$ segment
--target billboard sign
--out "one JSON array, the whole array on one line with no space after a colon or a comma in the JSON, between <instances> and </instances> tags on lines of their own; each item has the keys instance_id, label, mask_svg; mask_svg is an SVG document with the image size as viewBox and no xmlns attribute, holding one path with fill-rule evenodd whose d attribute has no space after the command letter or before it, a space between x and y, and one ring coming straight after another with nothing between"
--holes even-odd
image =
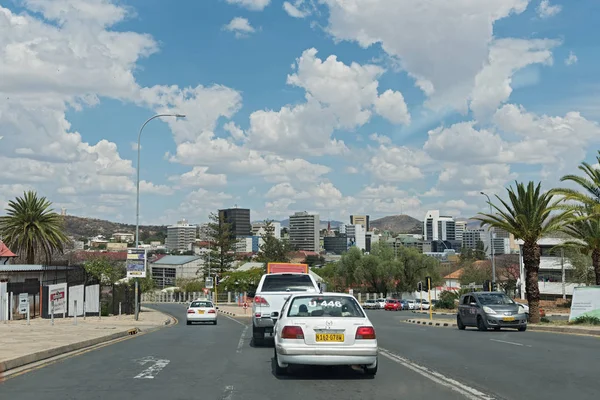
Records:
<instances>
[{"instance_id":1,"label":"billboard sign","mask_svg":"<svg viewBox=\"0 0 600 400\"><path fill-rule=\"evenodd\" d=\"M349 249L354 246L356 246L356 241L355 237L348 237L347 240L347 248Z\"/></svg>"},{"instance_id":2,"label":"billboard sign","mask_svg":"<svg viewBox=\"0 0 600 400\"><path fill-rule=\"evenodd\" d=\"M214 288L213 279L212 277L206 277L205 282L205 288L208 289L212 289Z\"/></svg>"},{"instance_id":3,"label":"billboard sign","mask_svg":"<svg viewBox=\"0 0 600 400\"><path fill-rule=\"evenodd\" d=\"M67 286L66 282L61 284L48 285L48 297L49 305L53 305L54 314L66 313L67 309L66 303L67 291Z\"/></svg>"},{"instance_id":4,"label":"billboard sign","mask_svg":"<svg viewBox=\"0 0 600 400\"><path fill-rule=\"evenodd\" d=\"M136 249L128 249L126 265L127 275L128 278L146 278L146 271L147 253L145 249L134 248Z\"/></svg>"},{"instance_id":5,"label":"billboard sign","mask_svg":"<svg viewBox=\"0 0 600 400\"><path fill-rule=\"evenodd\" d=\"M571 308L569 317L569 321L572 321L580 317L595 317L600 318L600 286L588 286L586 287L575 287L573 293Z\"/></svg>"}]
</instances>

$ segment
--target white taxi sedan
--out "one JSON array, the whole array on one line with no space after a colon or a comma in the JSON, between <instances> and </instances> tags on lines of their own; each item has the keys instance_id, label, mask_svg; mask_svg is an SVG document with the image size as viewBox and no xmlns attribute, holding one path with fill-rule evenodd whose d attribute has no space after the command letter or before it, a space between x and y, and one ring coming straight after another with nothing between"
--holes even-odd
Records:
<instances>
[{"instance_id":1,"label":"white taxi sedan","mask_svg":"<svg viewBox=\"0 0 600 400\"><path fill-rule=\"evenodd\" d=\"M289 365L359 365L367 375L373 376L377 373L378 363L377 355L378 347L374 327L357 301L352 295L337 293L326 293L322 294L296 294L289 297L283 307L274 329L275 353L275 374L280 375L287 374Z\"/></svg>"},{"instance_id":2,"label":"white taxi sedan","mask_svg":"<svg viewBox=\"0 0 600 400\"><path fill-rule=\"evenodd\" d=\"M191 325L193 321L194 322L210 322L214 325L217 325L217 313L218 307L215 307L213 303L207 300L194 300L189 304L187 311L187 325Z\"/></svg>"}]
</instances>

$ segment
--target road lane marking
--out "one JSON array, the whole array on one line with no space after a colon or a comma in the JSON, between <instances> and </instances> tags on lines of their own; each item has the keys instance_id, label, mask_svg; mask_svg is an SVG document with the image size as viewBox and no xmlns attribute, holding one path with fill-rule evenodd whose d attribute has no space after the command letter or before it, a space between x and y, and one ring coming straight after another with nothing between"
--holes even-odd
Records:
<instances>
[{"instance_id":1,"label":"road lane marking","mask_svg":"<svg viewBox=\"0 0 600 400\"><path fill-rule=\"evenodd\" d=\"M236 322L237 323L245 327L249 326L248 325L241 322L227 315L223 314L220 314L224 317Z\"/></svg>"},{"instance_id":2,"label":"road lane marking","mask_svg":"<svg viewBox=\"0 0 600 400\"><path fill-rule=\"evenodd\" d=\"M222 395L221 400L231 400L233 397L234 391L234 387L232 386L226 386Z\"/></svg>"},{"instance_id":3,"label":"road lane marking","mask_svg":"<svg viewBox=\"0 0 600 400\"><path fill-rule=\"evenodd\" d=\"M242 332L237 348L237 352L238 354L241 353L244 345L245 336L248 329L248 325L245 325L244 330L243 328Z\"/></svg>"},{"instance_id":4,"label":"road lane marking","mask_svg":"<svg viewBox=\"0 0 600 400\"><path fill-rule=\"evenodd\" d=\"M409 360L380 347L379 350L380 354L401 365L443 386L461 394L466 398L470 400L495 400L495 398L467 385L461 383L451 378L445 376L440 373L423 366L417 364Z\"/></svg>"},{"instance_id":5,"label":"road lane marking","mask_svg":"<svg viewBox=\"0 0 600 400\"><path fill-rule=\"evenodd\" d=\"M164 359L157 359L151 356L134 361L143 366L149 363L153 364L139 374L134 377L134 379L154 379L157 374L170 363L170 360Z\"/></svg>"},{"instance_id":6,"label":"road lane marking","mask_svg":"<svg viewBox=\"0 0 600 400\"><path fill-rule=\"evenodd\" d=\"M519 343L507 341L495 339L490 339L490 341L491 341L508 344L518 346L533 347L530 345L526 345Z\"/></svg>"}]
</instances>

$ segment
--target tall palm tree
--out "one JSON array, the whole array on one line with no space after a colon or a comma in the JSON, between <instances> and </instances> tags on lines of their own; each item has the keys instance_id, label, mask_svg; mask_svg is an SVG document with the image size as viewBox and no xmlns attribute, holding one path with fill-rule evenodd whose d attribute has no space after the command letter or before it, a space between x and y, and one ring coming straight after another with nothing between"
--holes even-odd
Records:
<instances>
[{"instance_id":1,"label":"tall palm tree","mask_svg":"<svg viewBox=\"0 0 600 400\"><path fill-rule=\"evenodd\" d=\"M589 214L600 218L600 167L596 167L586 162L582 162L577 169L582 170L585 176L581 176L570 174L562 177L560 182L569 181L574 182L584 189L584 192L566 188L551 189L551 193L563 196L565 201L572 201L576 203L570 207L580 211L584 210ZM600 150L596 159L600 166Z\"/></svg>"},{"instance_id":2,"label":"tall palm tree","mask_svg":"<svg viewBox=\"0 0 600 400\"><path fill-rule=\"evenodd\" d=\"M600 217L594 217L583 211L578 211L572 221L565 225L562 230L566 233L571 236L573 240L566 241L562 246L574 248L586 255L591 255L592 261L592 265L594 270L596 285L600 285Z\"/></svg>"},{"instance_id":3,"label":"tall palm tree","mask_svg":"<svg viewBox=\"0 0 600 400\"><path fill-rule=\"evenodd\" d=\"M513 234L515 238L523 240L523 260L526 276L526 296L529 304L531 322L536 323L540 321L539 306L539 294L538 275L540 260L540 248L538 244L539 239L553 232L560 230L572 212L571 210L559 210L558 204L561 200L554 200L554 196L551 192L542 193L540 183L536 185L530 181L526 187L523 183L516 182L516 190L512 187L507 188L510 204L504 201L499 196L495 196L502 205L503 209L493 203L489 204L496 210L496 214L487 214L481 213L475 219L481 221L481 225L487 225L491 227L499 228Z\"/></svg>"},{"instance_id":4,"label":"tall palm tree","mask_svg":"<svg viewBox=\"0 0 600 400\"><path fill-rule=\"evenodd\" d=\"M64 243L69 240L62 230L60 216L51 209L52 203L44 197L38 197L34 191L27 191L23 196L10 201L6 210L7 215L0 217L0 231L6 244L29 264L34 264L36 259L36 253L41 252L44 256L46 263L50 263L53 252L64 252Z\"/></svg>"}]
</instances>

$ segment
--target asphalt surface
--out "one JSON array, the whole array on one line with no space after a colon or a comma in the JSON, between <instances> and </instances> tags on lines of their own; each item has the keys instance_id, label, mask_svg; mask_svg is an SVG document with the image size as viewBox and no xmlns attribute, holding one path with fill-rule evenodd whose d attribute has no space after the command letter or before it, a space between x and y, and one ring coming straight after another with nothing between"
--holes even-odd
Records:
<instances>
[{"instance_id":1,"label":"asphalt surface","mask_svg":"<svg viewBox=\"0 0 600 400\"><path fill-rule=\"evenodd\" d=\"M373 380L350 368L296 368L290 377L276 378L272 370L273 344L262 347L253 347L247 319L236 320L220 315L218 325L185 325L185 306L169 304L157 306L159 310L170 313L181 320L179 324L66 359L9 379L0 385L0 399L37 399L50 397L64 399L120 399L141 398L145 400L185 399L196 398L221 400L296 399L385 399L418 398L441 399L481 399L485 398L502 399L540 398L549 399L598 399L596 373L600 368L600 339L590 337L531 332L482 332L419 326L403 323L402 319L412 318L414 313L373 311L369 315L376 327L381 350L379 372Z\"/></svg>"}]
</instances>

